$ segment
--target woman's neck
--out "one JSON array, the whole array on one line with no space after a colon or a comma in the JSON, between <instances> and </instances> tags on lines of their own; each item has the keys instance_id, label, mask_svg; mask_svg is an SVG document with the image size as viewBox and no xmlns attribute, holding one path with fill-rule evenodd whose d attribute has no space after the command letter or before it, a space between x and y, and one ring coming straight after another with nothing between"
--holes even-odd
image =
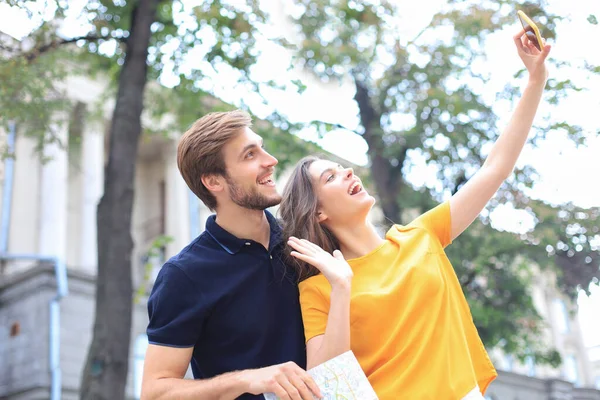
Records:
<instances>
[{"instance_id":1,"label":"woman's neck","mask_svg":"<svg viewBox=\"0 0 600 400\"><path fill-rule=\"evenodd\" d=\"M384 239L380 237L372 224L368 222L365 222L361 224L354 224L351 226L344 226L331 228L332 233L336 236L340 244L340 250L346 260L365 256L377 248L383 243Z\"/></svg>"}]
</instances>

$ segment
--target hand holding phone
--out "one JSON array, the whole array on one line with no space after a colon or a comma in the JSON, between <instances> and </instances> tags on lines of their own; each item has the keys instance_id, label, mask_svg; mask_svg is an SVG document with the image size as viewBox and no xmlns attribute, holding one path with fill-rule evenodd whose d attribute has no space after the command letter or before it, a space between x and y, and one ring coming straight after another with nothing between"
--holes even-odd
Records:
<instances>
[{"instance_id":1,"label":"hand holding phone","mask_svg":"<svg viewBox=\"0 0 600 400\"><path fill-rule=\"evenodd\" d=\"M522 11L518 10L517 14L527 37L540 52L544 46L544 41L542 37L539 29L537 25Z\"/></svg>"},{"instance_id":2,"label":"hand holding phone","mask_svg":"<svg viewBox=\"0 0 600 400\"><path fill-rule=\"evenodd\" d=\"M526 15L522 11L518 11L518 15L522 25L523 29L513 37L519 55L529 73L529 81L544 85L548 77L548 71L545 64L545 61L550 51L551 46L546 44L540 33L539 29L535 23Z\"/></svg>"}]
</instances>

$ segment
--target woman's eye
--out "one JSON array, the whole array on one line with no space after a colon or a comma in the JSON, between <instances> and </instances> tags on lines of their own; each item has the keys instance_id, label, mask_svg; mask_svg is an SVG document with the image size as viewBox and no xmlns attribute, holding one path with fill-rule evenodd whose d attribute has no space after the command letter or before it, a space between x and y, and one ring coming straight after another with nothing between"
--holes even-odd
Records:
<instances>
[{"instance_id":1,"label":"woman's eye","mask_svg":"<svg viewBox=\"0 0 600 400\"><path fill-rule=\"evenodd\" d=\"M326 182L329 182L333 180L334 176L333 173L331 176L330 174L326 180Z\"/></svg>"}]
</instances>

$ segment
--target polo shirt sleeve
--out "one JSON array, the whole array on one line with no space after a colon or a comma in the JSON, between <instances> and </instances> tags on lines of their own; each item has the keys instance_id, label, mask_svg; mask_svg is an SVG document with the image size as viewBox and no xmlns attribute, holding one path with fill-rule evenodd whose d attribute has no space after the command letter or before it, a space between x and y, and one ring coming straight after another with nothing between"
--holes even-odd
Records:
<instances>
[{"instance_id":1,"label":"polo shirt sleeve","mask_svg":"<svg viewBox=\"0 0 600 400\"><path fill-rule=\"evenodd\" d=\"M451 236L451 224L450 201L445 202L440 204L415 219L410 225L420 226L425 229L438 239L443 248L452 243Z\"/></svg>"},{"instance_id":2,"label":"polo shirt sleeve","mask_svg":"<svg viewBox=\"0 0 600 400\"><path fill-rule=\"evenodd\" d=\"M180 268L173 264L167 263L161 268L148 301L148 309L149 321L147 332L149 343L154 344L175 347L193 347L201 336L204 323L207 316L207 306L203 299L198 287L193 282Z\"/></svg>"},{"instance_id":3,"label":"polo shirt sleeve","mask_svg":"<svg viewBox=\"0 0 600 400\"><path fill-rule=\"evenodd\" d=\"M329 305L325 298L314 281L314 278L309 278L299 284L300 302L306 342L315 337L325 333L328 317Z\"/></svg>"}]
</instances>

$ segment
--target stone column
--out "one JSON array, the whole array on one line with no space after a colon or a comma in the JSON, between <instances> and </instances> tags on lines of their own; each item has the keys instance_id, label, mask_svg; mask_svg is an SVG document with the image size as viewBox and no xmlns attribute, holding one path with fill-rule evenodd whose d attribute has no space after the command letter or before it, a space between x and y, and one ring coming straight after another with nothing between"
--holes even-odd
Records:
<instances>
[{"instance_id":1,"label":"stone column","mask_svg":"<svg viewBox=\"0 0 600 400\"><path fill-rule=\"evenodd\" d=\"M10 226L8 238L8 252L16 254L37 254L39 250L39 213L41 209L41 173L40 156L36 151L36 144L35 139L27 136L17 126L17 133L15 147L14 171L13 180L13 192L10 217Z\"/></svg>"},{"instance_id":2,"label":"stone column","mask_svg":"<svg viewBox=\"0 0 600 400\"><path fill-rule=\"evenodd\" d=\"M92 124L84 131L82 147L82 172L83 176L81 214L81 229L80 258L79 263L82 269L95 274L97 270L97 207L103 193L104 163L104 131L101 123Z\"/></svg>"},{"instance_id":3,"label":"stone column","mask_svg":"<svg viewBox=\"0 0 600 400\"><path fill-rule=\"evenodd\" d=\"M43 152L43 163L41 173L40 212L39 231L39 254L45 256L53 256L66 260L67 206L68 156L64 147L68 136L68 126L66 122L61 125L55 124L51 126L52 133L58 141L45 145Z\"/></svg>"},{"instance_id":4,"label":"stone column","mask_svg":"<svg viewBox=\"0 0 600 400\"><path fill-rule=\"evenodd\" d=\"M178 169L176 160L177 150L177 142L171 139L165 146L165 172L166 200L165 209L166 219L165 234L173 239L171 243L167 246L165 255L167 259L178 252L190 242L190 221L188 188Z\"/></svg>"}]
</instances>

